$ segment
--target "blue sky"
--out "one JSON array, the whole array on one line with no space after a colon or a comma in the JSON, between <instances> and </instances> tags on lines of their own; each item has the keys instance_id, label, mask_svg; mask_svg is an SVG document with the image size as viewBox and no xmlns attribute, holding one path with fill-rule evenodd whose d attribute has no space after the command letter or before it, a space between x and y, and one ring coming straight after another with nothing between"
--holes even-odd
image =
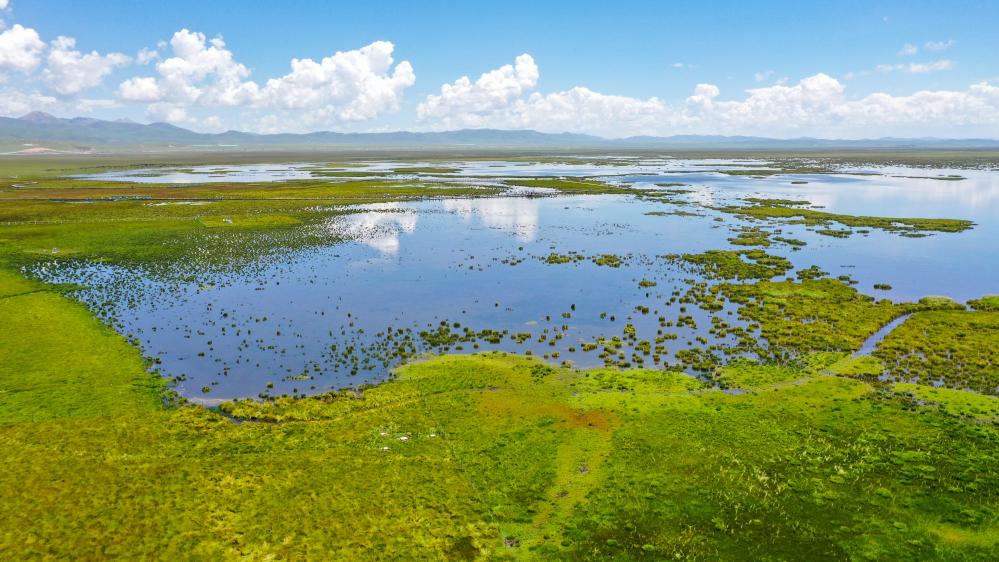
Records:
<instances>
[{"instance_id":1,"label":"blue sky","mask_svg":"<svg viewBox=\"0 0 999 562\"><path fill-rule=\"evenodd\" d=\"M608 135L702 133L838 136L925 135L999 137L999 94L993 91L999 80L999 2L475 2L195 2L180 0L168 2L0 0L9 48L33 47L38 63L4 54L4 37L0 34L0 93L6 94L0 113L11 114L29 107L58 114L169 120L194 129L317 130L439 129L461 126L527 127ZM227 70L215 64L206 76L188 68L183 88L156 67L176 55L170 40L181 30L202 35L206 50L217 36L225 41L211 55L224 51L242 69L226 93L216 83ZM392 65L362 77L344 60L331 60L328 74L304 91L300 74L265 92L266 80L290 75L292 58L319 62L337 52L350 53L379 41L392 43L375 51L392 56ZM94 51L102 58L114 52L130 59L102 59L87 67L80 58ZM464 76L471 82L442 97L440 88ZM101 79L72 82L73 71L84 67ZM156 48L156 58L139 65L137 52ZM122 83L132 78L148 78L137 87L123 94ZM402 60L410 63L412 76L395 73ZM481 75L500 69L485 85L476 83ZM529 54L531 64L514 65L521 54ZM58 48L62 67L48 61ZM76 39L72 45L55 41L59 35ZM27 42L27 30L37 34L38 43ZM914 92L935 93L915 100Z\"/></svg>"}]
</instances>

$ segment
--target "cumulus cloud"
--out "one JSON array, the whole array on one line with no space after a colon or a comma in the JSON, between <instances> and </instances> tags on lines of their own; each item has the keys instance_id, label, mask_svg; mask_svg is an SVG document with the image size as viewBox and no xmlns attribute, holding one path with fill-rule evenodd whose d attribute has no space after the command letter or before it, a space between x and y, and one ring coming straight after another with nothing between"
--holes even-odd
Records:
<instances>
[{"instance_id":1,"label":"cumulus cloud","mask_svg":"<svg viewBox=\"0 0 999 562\"><path fill-rule=\"evenodd\" d=\"M418 117L422 119L446 119L453 114L470 115L485 114L505 107L528 91L534 88L539 77L539 71L532 56L527 53L516 57L514 65L508 64L483 74L473 83L468 76L463 76L451 84L445 84L441 86L440 94L428 96L425 101L418 106Z\"/></svg>"},{"instance_id":2,"label":"cumulus cloud","mask_svg":"<svg viewBox=\"0 0 999 562\"><path fill-rule=\"evenodd\" d=\"M83 91L97 86L117 67L125 66L131 62L131 58L121 53L112 53L102 55L95 51L85 54L75 50L75 38L60 36L52 41L43 76L50 88L62 96L73 96Z\"/></svg>"},{"instance_id":3,"label":"cumulus cloud","mask_svg":"<svg viewBox=\"0 0 999 562\"><path fill-rule=\"evenodd\" d=\"M40 64L42 53L46 46L34 29L26 28L19 24L15 24L14 26L0 33L0 70L6 69L13 70L26 74L34 70Z\"/></svg>"},{"instance_id":4,"label":"cumulus cloud","mask_svg":"<svg viewBox=\"0 0 999 562\"><path fill-rule=\"evenodd\" d=\"M224 41L220 36L207 41L204 34L182 29L174 34L170 42L174 56L157 63L156 68L161 77L137 77L124 81L119 88L119 96L126 101L151 102L169 102L177 104L190 104L235 106L250 101L257 93L257 85L251 82L242 82L251 73L245 66L235 61L232 53L225 46Z\"/></svg>"},{"instance_id":5,"label":"cumulus cloud","mask_svg":"<svg viewBox=\"0 0 999 562\"><path fill-rule=\"evenodd\" d=\"M898 56L911 56L916 54L919 52L919 48L913 44L905 44L897 53Z\"/></svg>"},{"instance_id":6,"label":"cumulus cloud","mask_svg":"<svg viewBox=\"0 0 999 562\"><path fill-rule=\"evenodd\" d=\"M398 108L404 91L416 81L410 62L402 61L394 66L392 42L379 41L356 50L336 53L317 62L311 59L295 59L291 61L291 72L281 77L268 80L263 86L249 80L250 70L237 61L220 36L209 40L204 34L184 29L175 33L169 43L173 56L156 63L157 77L134 77L120 84L117 96L126 101L170 105L172 109L164 113L165 105L149 108L152 113L179 117L179 108L191 106L220 107L246 107L304 111L301 123L328 124L365 120Z\"/></svg>"},{"instance_id":7,"label":"cumulus cloud","mask_svg":"<svg viewBox=\"0 0 999 562\"><path fill-rule=\"evenodd\" d=\"M257 104L284 109L312 109L314 117L333 122L344 122L370 119L386 111L397 109L404 91L415 83L415 75L409 61L402 61L392 69L394 45L386 41L378 41L357 50L336 53L317 62L310 59L294 59L291 64L293 71L282 77L267 81Z\"/></svg>"},{"instance_id":8,"label":"cumulus cloud","mask_svg":"<svg viewBox=\"0 0 999 562\"><path fill-rule=\"evenodd\" d=\"M696 85L693 94L687 98L687 103L698 106L705 109L711 109L714 98L720 95L720 90L716 85L702 83Z\"/></svg>"},{"instance_id":9,"label":"cumulus cloud","mask_svg":"<svg viewBox=\"0 0 999 562\"><path fill-rule=\"evenodd\" d=\"M877 93L854 99L847 97L845 84L823 72L804 78L794 84L784 83L747 90L741 99L724 99L719 88L711 84L698 84L683 104L671 105L655 97L644 99L603 94L582 87L546 94L531 91L537 82L537 70L531 58L531 79L518 83L516 68L508 66L486 73L474 83L465 78L443 86L440 94L430 95L418 110L420 120L431 129L462 127L529 128L552 132L566 131L616 136L648 134L665 135L681 133L759 134L785 136L808 134L829 137L898 134L926 134L930 129L938 134L990 131L994 135L999 123L999 88L985 81L961 91L920 91L906 97Z\"/></svg>"},{"instance_id":10,"label":"cumulus cloud","mask_svg":"<svg viewBox=\"0 0 999 562\"><path fill-rule=\"evenodd\" d=\"M5 9L9 6L9 0L0 0L0 10Z\"/></svg>"}]
</instances>

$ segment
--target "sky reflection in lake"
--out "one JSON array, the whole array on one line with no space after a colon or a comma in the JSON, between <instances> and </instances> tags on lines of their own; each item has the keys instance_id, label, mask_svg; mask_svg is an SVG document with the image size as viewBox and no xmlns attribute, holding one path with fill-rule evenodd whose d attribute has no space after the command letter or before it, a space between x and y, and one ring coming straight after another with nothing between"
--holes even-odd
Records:
<instances>
[{"instance_id":1,"label":"sky reflection in lake","mask_svg":"<svg viewBox=\"0 0 999 562\"><path fill-rule=\"evenodd\" d=\"M193 281L98 263L35 272L46 279L89 284L77 297L96 308L107 303L108 315L123 333L137 335L146 353L161 360L160 370L168 376L186 375L178 390L189 396L224 398L256 395L272 383L271 392L314 392L383 379L396 361L376 349L387 330L429 330L444 322L478 331L485 329L532 334L521 344L505 336L500 343L479 342L479 348L531 352L584 367L602 364L594 352L581 352L581 344L620 335L626 323L635 326L639 340L656 338L660 315L674 322L685 311L667 302L673 291L684 291L691 272L678 270L660 255L730 248L734 228L751 224L709 207L737 204L746 197L802 199L829 212L881 216L961 218L977 222L971 231L912 239L876 230L842 239L819 235L804 225L781 225L781 235L808 242L800 252L781 244L767 251L790 259L798 269L816 264L833 275L850 275L863 293L909 301L928 295L948 295L960 301L999 291L999 172L878 167L876 175L731 176L712 171L687 172L696 162L671 163L650 177L646 168L626 170L620 181L644 188L659 183L689 183L679 205L625 196L500 197L432 200L353 207L353 213L334 215L320 226L348 241L340 244L291 252L247 271L209 274L191 271ZM701 345L696 338L723 345L730 342L710 334L711 315L688 305L697 327L669 327L678 339L667 342L669 362L677 350ZM617 254L625 258L621 268L603 267L588 261L554 265L542 261L550 253ZM479 162L468 166L476 171L530 168L533 176L543 167ZM896 177L952 174L965 176L960 182ZM699 216L651 216L648 212L682 210ZM730 308L715 314L731 324L740 324ZM249 174L281 168L268 164L244 171ZM890 291L874 291L876 282L892 285ZM367 359L345 359L345 349ZM575 172L589 174L594 166L581 165ZM655 281L655 287L639 287L641 280ZM476 348L465 345L450 350L468 352Z\"/></svg>"}]
</instances>

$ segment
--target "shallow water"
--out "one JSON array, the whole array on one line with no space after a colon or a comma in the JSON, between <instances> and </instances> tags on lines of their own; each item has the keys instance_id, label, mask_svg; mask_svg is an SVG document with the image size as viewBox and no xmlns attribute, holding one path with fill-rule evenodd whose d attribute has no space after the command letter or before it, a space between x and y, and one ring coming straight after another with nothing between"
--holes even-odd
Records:
<instances>
[{"instance_id":1,"label":"shallow water","mask_svg":"<svg viewBox=\"0 0 999 562\"><path fill-rule=\"evenodd\" d=\"M863 293L909 301L928 295L946 295L962 301L999 290L999 172L878 168L876 176L852 174L754 177L724 175L689 161L621 166L580 165L572 173L592 176L594 168L612 169L638 188L669 181L689 184L684 206L626 196L503 197L441 200L364 206L309 228L325 229L347 241L325 247L284 253L240 272L176 271L169 275L100 264L73 264L35 270L46 280L83 283L91 288L76 294L126 334L134 334L165 375L186 377L177 387L184 395L214 399L285 393L310 393L381 380L399 360L398 352L474 351L472 342L434 347L415 334L447 323L455 333L466 329L508 331L498 344L476 338L479 348L530 352L583 367L600 365L599 350L582 352L581 344L622 335L626 324L634 325L638 340L654 340L658 330L678 336L665 342L664 362L673 363L676 350L735 341L710 334L712 315L693 306L667 302L674 291L684 292L692 275L658 256L731 247L732 228L751 224L707 207L737 203L746 196L804 199L831 212L884 216L966 218L978 223L971 231L912 239L876 230L842 239L821 236L801 225L780 225L781 235L808 242L799 252L781 244L766 251L789 258L799 269L816 264L833 276L850 275ZM477 162L462 169L465 174L511 175L511 168L530 168L528 175L570 175L567 165ZM620 268L600 266L588 260L567 264L547 264L542 259L550 253L617 254L626 259ZM898 175L943 175L952 173L968 178L957 182L891 177ZM660 328L659 316L675 323L681 315L692 315L697 326ZM694 211L701 216L649 216L648 211ZM741 325L732 309L712 314L731 325ZM236 170L252 176L282 166L260 165ZM521 332L532 336L521 344L509 336ZM285 174L306 173L297 165L283 168ZM874 291L874 283L889 283L891 291ZM656 282L650 289L638 286L642 279ZM741 163L710 162L714 167Z\"/></svg>"}]
</instances>

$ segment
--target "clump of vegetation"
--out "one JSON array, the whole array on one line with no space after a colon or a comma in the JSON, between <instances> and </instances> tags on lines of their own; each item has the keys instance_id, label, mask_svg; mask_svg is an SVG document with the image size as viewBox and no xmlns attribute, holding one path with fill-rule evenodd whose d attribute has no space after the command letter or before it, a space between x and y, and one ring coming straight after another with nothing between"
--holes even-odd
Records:
<instances>
[{"instance_id":1,"label":"clump of vegetation","mask_svg":"<svg viewBox=\"0 0 999 562\"><path fill-rule=\"evenodd\" d=\"M769 254L762 250L753 249L751 250L711 250L698 254L672 254L663 257L675 263L683 263L696 266L700 274L709 279L768 279L784 274L792 268L791 262L785 258Z\"/></svg>"},{"instance_id":2,"label":"clump of vegetation","mask_svg":"<svg viewBox=\"0 0 999 562\"><path fill-rule=\"evenodd\" d=\"M826 276L829 274L817 266L813 265L807 268L799 270L795 273L796 277L803 280L809 280L818 279Z\"/></svg>"},{"instance_id":3,"label":"clump of vegetation","mask_svg":"<svg viewBox=\"0 0 999 562\"><path fill-rule=\"evenodd\" d=\"M554 265L576 263L584 261L589 261L598 266L603 266L617 268L624 264L626 258L612 254L604 254L592 256L588 256L574 252L563 254L553 252L543 258L543 262Z\"/></svg>"},{"instance_id":4,"label":"clump of vegetation","mask_svg":"<svg viewBox=\"0 0 999 562\"><path fill-rule=\"evenodd\" d=\"M784 237L776 236L772 238L775 241L787 244L794 247L802 247L807 245L807 243L799 239Z\"/></svg>"},{"instance_id":5,"label":"clump of vegetation","mask_svg":"<svg viewBox=\"0 0 999 562\"><path fill-rule=\"evenodd\" d=\"M731 244L741 246L754 246L769 247L771 243L769 238L770 233L761 229L753 227L742 227L737 230L737 237L727 239Z\"/></svg>"},{"instance_id":6,"label":"clump of vegetation","mask_svg":"<svg viewBox=\"0 0 999 562\"><path fill-rule=\"evenodd\" d=\"M595 265L617 268L624 264L624 259L620 256L613 254L603 254L601 255L592 257L591 260Z\"/></svg>"},{"instance_id":7,"label":"clump of vegetation","mask_svg":"<svg viewBox=\"0 0 999 562\"><path fill-rule=\"evenodd\" d=\"M999 311L999 295L987 295L977 299L969 300L968 304L972 309L982 311Z\"/></svg>"},{"instance_id":8,"label":"clump of vegetation","mask_svg":"<svg viewBox=\"0 0 999 562\"><path fill-rule=\"evenodd\" d=\"M577 253L561 254L553 252L544 258L545 263L550 264L563 264L574 263L585 260L586 256Z\"/></svg>"},{"instance_id":9,"label":"clump of vegetation","mask_svg":"<svg viewBox=\"0 0 999 562\"><path fill-rule=\"evenodd\" d=\"M804 200L797 200L774 198L767 198L751 197L744 200L755 205L772 206L807 206L811 204L810 201Z\"/></svg>"}]
</instances>

